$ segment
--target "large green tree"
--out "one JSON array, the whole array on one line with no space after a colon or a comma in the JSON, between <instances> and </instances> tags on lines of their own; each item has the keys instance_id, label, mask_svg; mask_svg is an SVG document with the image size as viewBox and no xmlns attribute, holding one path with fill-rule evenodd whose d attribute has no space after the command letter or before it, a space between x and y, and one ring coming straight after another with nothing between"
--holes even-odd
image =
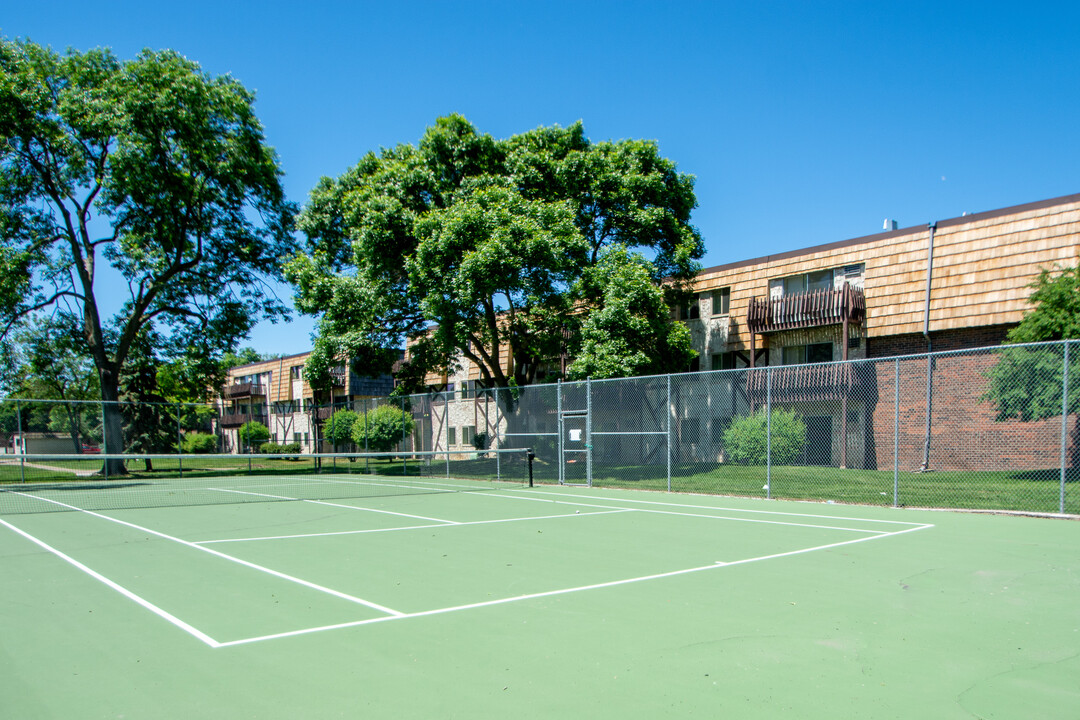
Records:
<instances>
[{"instance_id":1,"label":"large green tree","mask_svg":"<svg viewBox=\"0 0 1080 720\"><path fill-rule=\"evenodd\" d=\"M145 51L131 61L121 61L106 49L60 55L31 41L0 41L0 329L13 326L20 318L46 309L77 325L83 346L93 361L104 402L107 451L119 452L123 444L118 406L121 373L141 332L153 330L163 359L184 354L210 362L232 346L262 317L280 318L286 310L265 283L279 272L279 260L288 245L291 210L283 195L277 158L265 141L253 108L253 95L232 77L212 77L178 53ZM128 290L120 311L108 317L102 299L104 282ZM123 472L119 462L109 472Z\"/></svg>"},{"instance_id":2,"label":"large green tree","mask_svg":"<svg viewBox=\"0 0 1080 720\"><path fill-rule=\"evenodd\" d=\"M1031 421L1061 416L1064 384L1064 364L1061 346L1019 346L1002 349L998 362L988 373L989 383L985 397L997 407L997 419ZM1033 284L1029 302L1034 306L1008 334L1007 345L1048 341L1080 339L1080 262L1075 266L1043 269ZM1070 347L1068 413L1080 412L1080 350L1075 343Z\"/></svg>"},{"instance_id":3,"label":"large green tree","mask_svg":"<svg viewBox=\"0 0 1080 720\"><path fill-rule=\"evenodd\" d=\"M480 133L460 115L439 118L416 146L406 144L367 155L338 179L322 178L300 220L310 247L287 264L287 275L297 288L297 305L302 311L321 315L315 346L305 374L315 384L346 356L371 369L388 370L404 338L410 342L407 376L418 380L425 372L449 369L460 354L476 364L484 381L494 387L535 382L544 363L557 358L568 337L576 338L581 321L605 303L605 293L581 294L576 280L615 246L646 252L650 259L641 263L650 282L672 297L685 290L703 252L700 236L688 221L695 204L692 178L676 171L674 163L660 156L656 143L632 140L592 143L581 126L539 128L501 141ZM609 324L596 331L616 332L621 328Z\"/></svg>"}]
</instances>

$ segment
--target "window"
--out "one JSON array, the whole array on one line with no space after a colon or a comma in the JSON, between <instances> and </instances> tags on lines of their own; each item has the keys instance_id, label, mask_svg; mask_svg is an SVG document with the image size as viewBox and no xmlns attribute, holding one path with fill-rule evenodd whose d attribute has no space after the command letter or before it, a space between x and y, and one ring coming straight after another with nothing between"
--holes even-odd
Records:
<instances>
[{"instance_id":1,"label":"window","mask_svg":"<svg viewBox=\"0 0 1080 720\"><path fill-rule=\"evenodd\" d=\"M700 317L700 310L697 295L688 303L672 308L671 315L672 319L679 321L680 320L696 319Z\"/></svg>"},{"instance_id":2,"label":"window","mask_svg":"<svg viewBox=\"0 0 1080 720\"><path fill-rule=\"evenodd\" d=\"M734 352L726 352L711 355L711 370L730 370L736 368L736 356Z\"/></svg>"},{"instance_id":3,"label":"window","mask_svg":"<svg viewBox=\"0 0 1080 720\"><path fill-rule=\"evenodd\" d=\"M712 300L712 315L717 316L728 315L730 308L730 287L713 290L711 294Z\"/></svg>"},{"instance_id":4,"label":"window","mask_svg":"<svg viewBox=\"0 0 1080 720\"><path fill-rule=\"evenodd\" d=\"M783 278L783 295L789 295L799 294L824 289L831 289L833 285L833 269L815 271L804 274Z\"/></svg>"},{"instance_id":5,"label":"window","mask_svg":"<svg viewBox=\"0 0 1080 720\"><path fill-rule=\"evenodd\" d=\"M302 375L303 367L301 366L291 366L290 369L290 378L293 380L297 380L302 379L303 373Z\"/></svg>"},{"instance_id":6,"label":"window","mask_svg":"<svg viewBox=\"0 0 1080 720\"><path fill-rule=\"evenodd\" d=\"M470 380L462 382L461 387L461 399L471 399L476 397L476 388L477 384L476 381Z\"/></svg>"},{"instance_id":7,"label":"window","mask_svg":"<svg viewBox=\"0 0 1080 720\"><path fill-rule=\"evenodd\" d=\"M462 444L468 446L472 445L475 434L475 426L462 426Z\"/></svg>"},{"instance_id":8,"label":"window","mask_svg":"<svg viewBox=\"0 0 1080 720\"><path fill-rule=\"evenodd\" d=\"M714 446L718 446L722 445L724 432L729 426L731 422L731 417L720 417L711 419L711 439Z\"/></svg>"},{"instance_id":9,"label":"window","mask_svg":"<svg viewBox=\"0 0 1080 720\"><path fill-rule=\"evenodd\" d=\"M448 446L452 446L457 445L457 435L455 427L448 427L447 432L447 440Z\"/></svg>"},{"instance_id":10,"label":"window","mask_svg":"<svg viewBox=\"0 0 1080 720\"><path fill-rule=\"evenodd\" d=\"M689 444L694 444L698 443L700 439L699 435L700 427L699 422L697 418L680 418L679 438L677 442Z\"/></svg>"},{"instance_id":11,"label":"window","mask_svg":"<svg viewBox=\"0 0 1080 720\"><path fill-rule=\"evenodd\" d=\"M817 343L805 345L790 346L782 348L782 365L792 365L814 363L832 362L833 358L832 343Z\"/></svg>"}]
</instances>

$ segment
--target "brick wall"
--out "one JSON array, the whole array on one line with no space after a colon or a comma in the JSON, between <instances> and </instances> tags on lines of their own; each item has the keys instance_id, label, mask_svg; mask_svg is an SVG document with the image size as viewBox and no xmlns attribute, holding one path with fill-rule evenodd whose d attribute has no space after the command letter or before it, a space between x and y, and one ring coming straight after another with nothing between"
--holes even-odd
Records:
<instances>
[{"instance_id":1,"label":"brick wall","mask_svg":"<svg viewBox=\"0 0 1080 720\"><path fill-rule=\"evenodd\" d=\"M995 407L986 397L987 372L998 360L995 352L972 352L935 358L933 363L930 435L929 469L937 471L972 470L1044 470L1060 467L1061 418L1024 422L1014 420L997 422ZM900 375L899 424L899 470L918 471L924 463L927 409L926 393L928 360L924 357L876 363L877 397L871 408L872 443L866 462L880 469L892 469L897 367ZM1067 462L1074 467L1077 462L1077 423L1074 415L1067 422Z\"/></svg>"},{"instance_id":2,"label":"brick wall","mask_svg":"<svg viewBox=\"0 0 1080 720\"><path fill-rule=\"evenodd\" d=\"M931 331L930 336L933 352L939 352L997 346L1005 341L1007 332L1016 324L985 326L942 331ZM920 333L902 334L867 338L867 358L885 358L899 355L922 354L928 352L926 338Z\"/></svg>"}]
</instances>

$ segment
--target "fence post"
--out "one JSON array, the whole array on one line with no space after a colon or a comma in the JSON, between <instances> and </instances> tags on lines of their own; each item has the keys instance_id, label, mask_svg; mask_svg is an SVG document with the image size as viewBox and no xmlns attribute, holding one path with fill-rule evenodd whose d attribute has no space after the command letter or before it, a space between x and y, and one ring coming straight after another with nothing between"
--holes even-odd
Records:
<instances>
[{"instance_id":1,"label":"fence post","mask_svg":"<svg viewBox=\"0 0 1080 720\"><path fill-rule=\"evenodd\" d=\"M444 392L444 427L446 458L445 462L446 468L446 478L449 479L450 475L450 444L449 440L450 422L450 410L451 394L448 392Z\"/></svg>"},{"instance_id":2,"label":"fence post","mask_svg":"<svg viewBox=\"0 0 1080 720\"><path fill-rule=\"evenodd\" d=\"M1067 434L1068 402L1069 370L1069 350L1070 344L1067 339L1064 344L1062 403L1061 441L1060 446L1060 479L1059 502L1059 513L1065 513L1066 454Z\"/></svg>"},{"instance_id":3,"label":"fence post","mask_svg":"<svg viewBox=\"0 0 1080 720\"><path fill-rule=\"evenodd\" d=\"M773 368L770 365L767 369L766 380L766 441L766 482L765 486L766 494L766 499L771 499L771 389Z\"/></svg>"},{"instance_id":4,"label":"fence post","mask_svg":"<svg viewBox=\"0 0 1080 720\"><path fill-rule=\"evenodd\" d=\"M899 438L899 412L900 390L900 379L899 358L894 361L894 459L894 480L893 507L898 507L898 460Z\"/></svg>"},{"instance_id":5,"label":"fence post","mask_svg":"<svg viewBox=\"0 0 1080 720\"><path fill-rule=\"evenodd\" d=\"M20 482L25 483L25 464L26 444L24 434L22 430L21 419L21 406L18 400L16 400L16 405L17 427L20 446Z\"/></svg>"},{"instance_id":6,"label":"fence post","mask_svg":"<svg viewBox=\"0 0 1080 720\"><path fill-rule=\"evenodd\" d=\"M592 418L591 377L587 377L586 382L586 422L585 435L587 439L586 448L586 455L587 487L592 487L592 479L593 457Z\"/></svg>"},{"instance_id":7,"label":"fence post","mask_svg":"<svg viewBox=\"0 0 1080 720\"><path fill-rule=\"evenodd\" d=\"M102 400L99 407L102 425L102 445L105 455L103 462L103 472L106 482L109 478L109 467L107 433L105 413L104 407L106 401ZM120 451L123 452L122 446Z\"/></svg>"},{"instance_id":8,"label":"fence post","mask_svg":"<svg viewBox=\"0 0 1080 720\"><path fill-rule=\"evenodd\" d=\"M560 486L565 485L564 460L564 446L563 439L564 429L563 425L562 390L562 379L559 378L557 384L557 431L558 439L556 451L558 456L558 481Z\"/></svg>"},{"instance_id":9,"label":"fence post","mask_svg":"<svg viewBox=\"0 0 1080 720\"><path fill-rule=\"evenodd\" d=\"M179 476L182 480L183 473L182 446L183 435L182 432L182 418L183 406L181 403L177 403L177 425L178 459Z\"/></svg>"},{"instance_id":10,"label":"fence post","mask_svg":"<svg viewBox=\"0 0 1080 720\"><path fill-rule=\"evenodd\" d=\"M672 449L671 436L671 417L673 410L671 403L671 374L666 375L666 393L665 416L666 463L667 483L667 491L671 492L671 454Z\"/></svg>"}]
</instances>

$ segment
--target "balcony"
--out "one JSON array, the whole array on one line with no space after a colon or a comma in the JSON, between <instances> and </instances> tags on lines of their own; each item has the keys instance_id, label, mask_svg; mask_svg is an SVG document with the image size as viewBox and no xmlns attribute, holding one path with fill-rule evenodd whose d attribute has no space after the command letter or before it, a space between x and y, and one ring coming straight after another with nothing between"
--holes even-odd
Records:
<instances>
[{"instance_id":1,"label":"balcony","mask_svg":"<svg viewBox=\"0 0 1080 720\"><path fill-rule=\"evenodd\" d=\"M767 333L848 323L862 323L865 317L865 299L863 290L845 283L841 290L825 289L774 298L760 297L751 299L747 319L747 326L751 333Z\"/></svg>"},{"instance_id":2,"label":"balcony","mask_svg":"<svg viewBox=\"0 0 1080 720\"><path fill-rule=\"evenodd\" d=\"M238 383L224 386L222 390L222 397L226 399L265 396L265 389L261 384L255 383Z\"/></svg>"},{"instance_id":3,"label":"balcony","mask_svg":"<svg viewBox=\"0 0 1080 720\"><path fill-rule=\"evenodd\" d=\"M250 421L254 421L267 424L268 420L266 415L262 413L255 414L245 413L234 414L225 413L220 418L220 425L226 428L239 427Z\"/></svg>"},{"instance_id":4,"label":"balcony","mask_svg":"<svg viewBox=\"0 0 1080 720\"><path fill-rule=\"evenodd\" d=\"M340 369L332 369L329 371L330 383L332 387L343 388L347 386L347 371Z\"/></svg>"},{"instance_id":5,"label":"balcony","mask_svg":"<svg viewBox=\"0 0 1080 720\"><path fill-rule=\"evenodd\" d=\"M843 399L853 395L867 400L873 393L875 377L873 365L845 363L822 363L816 364L759 368L748 372L747 391L749 399L755 403L764 403L769 395L773 402L807 402ZM770 389L768 385L768 374L772 375Z\"/></svg>"}]
</instances>

